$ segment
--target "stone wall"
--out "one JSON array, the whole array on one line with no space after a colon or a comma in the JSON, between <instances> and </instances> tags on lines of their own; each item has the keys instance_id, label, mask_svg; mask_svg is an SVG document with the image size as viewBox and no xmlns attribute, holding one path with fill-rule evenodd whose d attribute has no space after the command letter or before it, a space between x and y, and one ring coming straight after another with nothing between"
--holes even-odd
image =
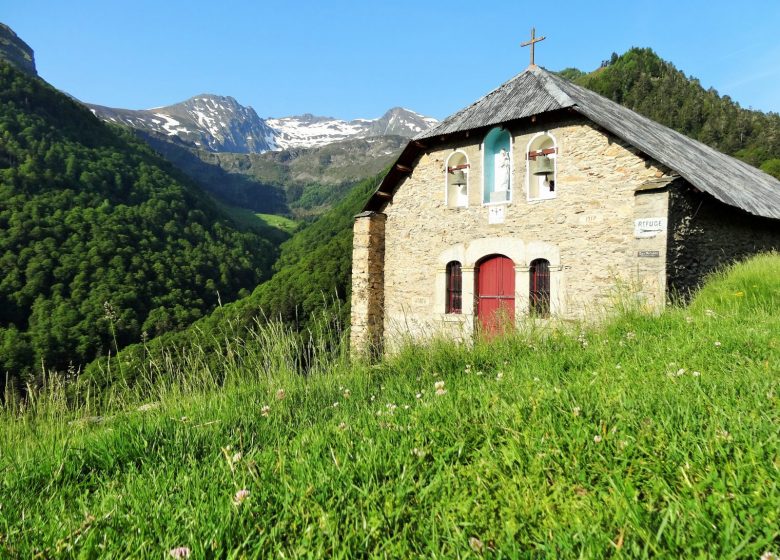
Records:
<instances>
[{"instance_id":1,"label":"stone wall","mask_svg":"<svg viewBox=\"0 0 780 560\"><path fill-rule=\"evenodd\" d=\"M767 218L761 218L722 203L711 196L697 190L684 181L680 181L670 190L669 213L668 277L667 284L671 297L689 298L691 291L699 286L707 274L725 265L763 251L780 250L780 221Z\"/></svg>"},{"instance_id":2,"label":"stone wall","mask_svg":"<svg viewBox=\"0 0 780 560\"><path fill-rule=\"evenodd\" d=\"M369 359L381 354L383 335L384 279L385 214L365 212L356 216L353 232L351 315L350 346L353 355Z\"/></svg>"},{"instance_id":3,"label":"stone wall","mask_svg":"<svg viewBox=\"0 0 780 560\"><path fill-rule=\"evenodd\" d=\"M451 336L470 337L474 326L474 270L480 259L496 252L514 260L516 273L515 316L522 317L528 309L528 266L535 258L546 258L551 264L552 314L565 318L585 317L613 303L617 285L626 285L653 305L663 303L665 290L666 231L649 238L634 239L634 223L637 218L666 217L667 192L636 193L646 181L666 175L668 170L638 154L636 150L579 116L554 125L509 128L512 138L511 203L497 206L483 205L481 135L430 150L419 159L411 175L401 183L393 199L384 210L387 216L384 255L384 328L389 344L406 336L417 338L444 332ZM554 137L558 147L555 198L532 201L527 200L526 148L538 132L547 132ZM468 208L446 208L446 159L457 149L468 156ZM449 260L459 260L463 268L463 314L453 315L444 314L444 270ZM497 207L503 209L503 223L490 223L489 212ZM640 250L657 257L637 257Z\"/></svg>"}]
</instances>

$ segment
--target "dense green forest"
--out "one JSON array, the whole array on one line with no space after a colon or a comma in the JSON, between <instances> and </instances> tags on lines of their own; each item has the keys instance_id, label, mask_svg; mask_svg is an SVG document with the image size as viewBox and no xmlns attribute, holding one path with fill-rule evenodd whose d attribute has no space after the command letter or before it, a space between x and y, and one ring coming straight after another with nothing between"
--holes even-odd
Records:
<instances>
[{"instance_id":1,"label":"dense green forest","mask_svg":"<svg viewBox=\"0 0 780 560\"><path fill-rule=\"evenodd\" d=\"M72 369L127 344L187 326L222 301L234 300L268 277L278 249L256 230L241 231L196 185L127 131L101 123L87 109L39 79L21 73L7 63L0 63L0 370L12 380L25 383L44 369Z\"/></svg>"},{"instance_id":2,"label":"dense green forest","mask_svg":"<svg viewBox=\"0 0 780 560\"><path fill-rule=\"evenodd\" d=\"M223 357L217 353L225 336L244 338L247 329L268 318L277 319L293 325L302 333L301 346L302 360L308 334L327 324L328 331L337 333L349 323L349 297L351 284L352 228L353 216L361 210L370 194L374 192L382 175L359 182L339 204L281 246L281 253L274 267L275 273L271 279L257 287L251 295L233 303L222 306L184 330L167 334L144 343L132 345L123 351L119 356L122 363L127 365L123 374L137 375L150 362L163 363L163 354L197 346L214 362L216 372L221 369L218 363ZM102 385L113 382L114 378L107 378L107 359L100 359L88 367L86 378ZM111 376L119 373L114 367Z\"/></svg>"},{"instance_id":3,"label":"dense green forest","mask_svg":"<svg viewBox=\"0 0 780 560\"><path fill-rule=\"evenodd\" d=\"M633 48L621 56L614 54L595 71L586 74L576 69L567 69L560 72L562 76L594 91L656 121L759 168L780 179L780 115L742 108L727 95L721 96L713 89L704 89L696 78L687 77L671 63L663 60L649 48Z\"/></svg>"}]
</instances>

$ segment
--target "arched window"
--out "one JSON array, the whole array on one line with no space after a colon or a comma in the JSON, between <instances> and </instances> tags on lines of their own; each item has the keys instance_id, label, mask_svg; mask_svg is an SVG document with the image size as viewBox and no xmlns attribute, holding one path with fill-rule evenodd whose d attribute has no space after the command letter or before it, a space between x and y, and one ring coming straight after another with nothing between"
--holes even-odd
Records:
<instances>
[{"instance_id":1,"label":"arched window","mask_svg":"<svg viewBox=\"0 0 780 560\"><path fill-rule=\"evenodd\" d=\"M483 150L483 203L487 204L494 203L505 203L511 201L512 195L512 174L513 166L510 135L508 131L501 128L494 128L485 136Z\"/></svg>"},{"instance_id":2,"label":"arched window","mask_svg":"<svg viewBox=\"0 0 780 560\"><path fill-rule=\"evenodd\" d=\"M451 154L447 160L445 178L445 203L448 208L468 207L468 202L469 163L466 154L460 151L456 151Z\"/></svg>"},{"instance_id":3,"label":"arched window","mask_svg":"<svg viewBox=\"0 0 780 560\"><path fill-rule=\"evenodd\" d=\"M529 143L526 155L527 162L526 175L528 200L542 200L556 197L557 161L558 152L555 140L549 133L539 133Z\"/></svg>"},{"instance_id":4,"label":"arched window","mask_svg":"<svg viewBox=\"0 0 780 560\"><path fill-rule=\"evenodd\" d=\"M550 312L550 282L549 261L542 259L536 259L530 263L529 274L530 279L529 294L529 299L530 303L529 308L532 315L543 317L548 317Z\"/></svg>"},{"instance_id":5,"label":"arched window","mask_svg":"<svg viewBox=\"0 0 780 560\"><path fill-rule=\"evenodd\" d=\"M458 314L462 313L462 278L461 263L457 261L452 261L447 264L446 271L446 297L445 312L449 314Z\"/></svg>"}]
</instances>

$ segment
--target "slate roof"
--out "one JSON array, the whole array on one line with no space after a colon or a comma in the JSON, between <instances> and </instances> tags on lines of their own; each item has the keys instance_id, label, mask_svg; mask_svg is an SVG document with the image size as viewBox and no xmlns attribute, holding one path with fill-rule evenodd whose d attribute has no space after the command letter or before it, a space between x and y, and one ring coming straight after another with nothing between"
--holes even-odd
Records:
<instances>
[{"instance_id":1,"label":"slate roof","mask_svg":"<svg viewBox=\"0 0 780 560\"><path fill-rule=\"evenodd\" d=\"M380 184L378 191L366 206L366 210L379 209L394 191L403 176L403 169L410 166L419 154L427 140L569 108L584 116L655 160L673 170L694 186L724 203L744 210L757 216L780 219L780 181L758 169L655 122L595 93L536 66L532 66L469 106L445 119L435 127L417 136L409 143L396 164Z\"/></svg>"}]
</instances>

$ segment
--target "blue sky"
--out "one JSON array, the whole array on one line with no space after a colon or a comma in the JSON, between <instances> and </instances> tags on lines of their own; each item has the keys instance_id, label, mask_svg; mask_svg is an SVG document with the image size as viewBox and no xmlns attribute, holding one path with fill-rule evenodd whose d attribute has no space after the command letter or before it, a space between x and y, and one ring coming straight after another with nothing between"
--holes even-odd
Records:
<instances>
[{"instance_id":1,"label":"blue sky","mask_svg":"<svg viewBox=\"0 0 780 560\"><path fill-rule=\"evenodd\" d=\"M515 0L499 2L401 0L393 1L214 1L1 0L0 21L10 25L35 51L39 74L55 86L87 102L135 109L172 104L203 92L234 96L242 104L253 106L261 117L294 115L306 112L343 118L376 117L392 106L403 106L441 119L480 97L526 67L529 53L518 45L529 37L532 26L548 38L537 47L537 63L553 71L572 66L591 71L614 52L621 53L633 46L650 47L681 70L749 108L780 112L780 1L761 0L745 3L721 0L666 1L624 0L535 2Z\"/></svg>"}]
</instances>

